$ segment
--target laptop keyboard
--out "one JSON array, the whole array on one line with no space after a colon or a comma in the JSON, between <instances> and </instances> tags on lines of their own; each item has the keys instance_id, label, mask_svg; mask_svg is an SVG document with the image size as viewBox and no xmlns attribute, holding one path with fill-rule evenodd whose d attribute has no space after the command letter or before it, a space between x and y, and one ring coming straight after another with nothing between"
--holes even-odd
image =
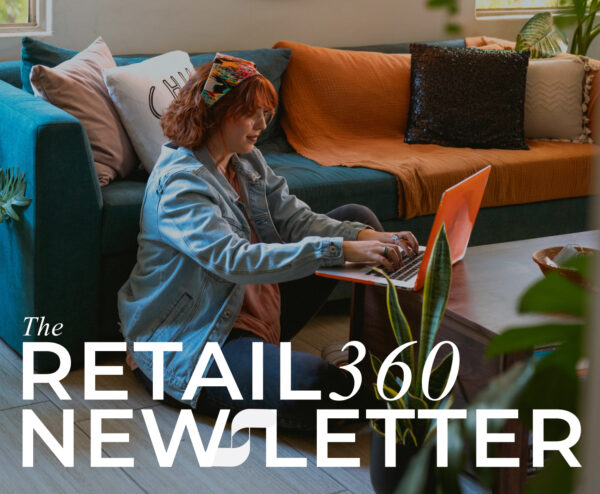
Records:
<instances>
[{"instance_id":1,"label":"laptop keyboard","mask_svg":"<svg viewBox=\"0 0 600 494\"><path fill-rule=\"evenodd\" d=\"M403 281L407 281L417 274L420 268L425 251L423 251L406 262L397 270L389 274L388 273L388 277L394 280ZM379 273L373 270L371 270L366 274L382 277ZM380 269L385 270L383 266L379 266Z\"/></svg>"}]
</instances>

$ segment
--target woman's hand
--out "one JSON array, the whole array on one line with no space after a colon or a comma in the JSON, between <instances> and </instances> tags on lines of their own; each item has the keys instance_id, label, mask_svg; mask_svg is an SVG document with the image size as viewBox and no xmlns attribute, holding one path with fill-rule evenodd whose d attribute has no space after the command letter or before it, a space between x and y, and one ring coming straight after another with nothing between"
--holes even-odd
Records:
<instances>
[{"instance_id":1,"label":"woman's hand","mask_svg":"<svg viewBox=\"0 0 600 494\"><path fill-rule=\"evenodd\" d=\"M387 271L396 271L402 264L402 250L400 246L392 243L386 243L375 240L366 240L358 241L344 241L342 245L344 260L352 262L358 262L375 263L383 265Z\"/></svg>"},{"instance_id":2,"label":"woman's hand","mask_svg":"<svg viewBox=\"0 0 600 494\"><path fill-rule=\"evenodd\" d=\"M387 244L398 245L406 257L412 257L418 253L419 245L417 240L413 234L409 231L393 232L378 232L374 230L366 228L366 229L361 230L357 236L357 241L375 240Z\"/></svg>"}]
</instances>

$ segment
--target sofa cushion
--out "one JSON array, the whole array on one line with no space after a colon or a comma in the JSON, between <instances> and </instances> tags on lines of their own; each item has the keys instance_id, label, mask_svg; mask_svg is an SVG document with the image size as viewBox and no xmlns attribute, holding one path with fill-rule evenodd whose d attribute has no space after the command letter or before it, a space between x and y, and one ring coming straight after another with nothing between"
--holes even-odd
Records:
<instances>
[{"instance_id":1,"label":"sofa cushion","mask_svg":"<svg viewBox=\"0 0 600 494\"><path fill-rule=\"evenodd\" d=\"M121 67L108 68L103 71L105 83L111 98L120 116L121 120L144 167L148 172L152 170L161 151L161 147L168 139L164 136L160 123L160 116L171 103L190 77L194 69L188 54L182 51L174 51L150 58L139 63Z\"/></svg>"},{"instance_id":2,"label":"sofa cushion","mask_svg":"<svg viewBox=\"0 0 600 494\"><path fill-rule=\"evenodd\" d=\"M590 98L590 90L594 74L587 58L578 56L570 56L561 58L531 60L528 67L525 106L525 134L527 138L540 138L572 141L577 142L591 142L587 113L587 104Z\"/></svg>"},{"instance_id":3,"label":"sofa cushion","mask_svg":"<svg viewBox=\"0 0 600 494\"><path fill-rule=\"evenodd\" d=\"M20 61L7 61L3 62L0 62L0 79L14 86L14 87L21 88L20 65Z\"/></svg>"},{"instance_id":4,"label":"sofa cushion","mask_svg":"<svg viewBox=\"0 0 600 494\"><path fill-rule=\"evenodd\" d=\"M70 59L53 68L37 65L32 68L30 78L32 86L36 95L64 110L80 120L89 138L100 185L104 186L118 176L125 177L134 169L139 162L128 136L124 129L116 109L111 100L103 80L102 69L114 67L115 63L108 47L100 37L87 48Z\"/></svg>"},{"instance_id":5,"label":"sofa cushion","mask_svg":"<svg viewBox=\"0 0 600 494\"><path fill-rule=\"evenodd\" d=\"M410 106L405 141L412 144L433 144L456 147L516 149L527 149L524 139L524 113L525 91L529 52L489 51L474 49L460 49L414 44L411 48L412 59L411 63Z\"/></svg>"},{"instance_id":6,"label":"sofa cushion","mask_svg":"<svg viewBox=\"0 0 600 494\"><path fill-rule=\"evenodd\" d=\"M101 238L101 249L102 255L132 251L135 252L137 248L137 236L139 232L139 223L141 206L145 190L147 174L141 170L137 175L127 180L117 180L102 189L103 204Z\"/></svg>"},{"instance_id":7,"label":"sofa cushion","mask_svg":"<svg viewBox=\"0 0 600 494\"><path fill-rule=\"evenodd\" d=\"M381 44L365 45L345 47L337 47L340 49L354 51L363 51L395 54L404 53L410 53L410 42L405 42L403 43L391 43ZM453 40L436 41L428 42L423 42L423 44L439 46L446 46L456 48L465 48L465 39L457 39Z\"/></svg>"},{"instance_id":8,"label":"sofa cushion","mask_svg":"<svg viewBox=\"0 0 600 494\"><path fill-rule=\"evenodd\" d=\"M66 49L35 39L26 36L22 40L21 63L21 80L22 88L33 95L33 90L29 81L29 77L32 67L39 64L49 67L54 67L59 64L74 57L79 52L76 50ZM114 59L117 66L127 65L140 62L154 55L133 55L116 56Z\"/></svg>"},{"instance_id":9,"label":"sofa cushion","mask_svg":"<svg viewBox=\"0 0 600 494\"><path fill-rule=\"evenodd\" d=\"M366 168L324 167L311 160L296 153L286 153L266 152L265 157L266 161L277 174L285 177L287 181L291 192L310 205L313 210L321 213L325 213L339 206L350 203L362 204L372 209L381 221L396 218L397 192L396 180L393 175L383 172Z\"/></svg>"},{"instance_id":10,"label":"sofa cushion","mask_svg":"<svg viewBox=\"0 0 600 494\"><path fill-rule=\"evenodd\" d=\"M22 41L21 80L23 89L32 93L29 77L32 66L38 64L53 67L73 57L78 51L58 47L33 38L24 37ZM277 92L279 92L282 76L287 66L292 50L280 49L254 49L256 50L224 51L223 53L250 60L256 63L258 69L274 86ZM273 139L282 139L283 133L280 124L278 111L273 120L261 135L258 142L259 145ZM129 65L143 61L156 55L133 55L114 56L117 66ZM191 62L194 67L213 61L215 52L191 54Z\"/></svg>"}]
</instances>

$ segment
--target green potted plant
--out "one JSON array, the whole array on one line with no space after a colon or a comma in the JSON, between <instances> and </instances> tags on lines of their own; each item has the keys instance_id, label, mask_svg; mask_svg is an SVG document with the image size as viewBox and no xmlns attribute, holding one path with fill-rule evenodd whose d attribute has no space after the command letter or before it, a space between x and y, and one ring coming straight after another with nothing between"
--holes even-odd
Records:
<instances>
[{"instance_id":1,"label":"green potted plant","mask_svg":"<svg viewBox=\"0 0 600 494\"><path fill-rule=\"evenodd\" d=\"M580 399L581 385L576 366L585 355L585 331L588 326L586 307L590 293L582 285L591 286L591 257L579 257L564 264L575 270L586 280L584 284L575 283L557 273L551 273L532 286L522 295L519 308L520 312L544 314L558 317L538 326L509 329L492 340L487 349L488 356L496 356L514 352L530 352L541 346L554 345L554 351L542 357L533 356L518 363L492 381L467 409L467 417L474 417L476 409L519 409L519 419L531 428L531 410L543 408L567 410L577 415ZM434 482L438 491L462 493L457 479L469 465L475 465L475 449L476 435L475 420L451 421L448 430L448 448L449 468L437 469ZM527 484L527 494L540 494L550 492L569 493L574 489L576 471L564 462L557 451L547 459L546 466ZM436 438L432 438L415 454L395 492L428 493L427 481L432 481L431 463L435 457ZM493 488L496 472L489 469L474 469L480 484ZM550 423L546 431L547 439L557 440L565 436L564 423ZM500 432L505 422L498 420L490 423L489 432Z\"/></svg>"},{"instance_id":2,"label":"green potted plant","mask_svg":"<svg viewBox=\"0 0 600 494\"><path fill-rule=\"evenodd\" d=\"M14 207L26 207L31 203L32 199L25 197L26 186L25 173L19 174L18 167L16 170L10 169L0 169L0 224L5 218L20 221L20 217Z\"/></svg>"},{"instance_id":3,"label":"green potted plant","mask_svg":"<svg viewBox=\"0 0 600 494\"><path fill-rule=\"evenodd\" d=\"M385 363L374 355L370 355L371 365L381 384L379 388L389 398L396 398L385 403L389 409L447 409L453 404L453 396L451 392L440 400L429 399L422 389L422 376L426 360L431 351L446 308L451 280L451 256L444 225L437 237L427 271L423 297L418 357L416 359L413 345L407 346L397 357L401 360L391 365L387 358ZM379 494L393 491L404 472L404 468L415 453L435 435L435 423L428 419L398 420L395 432L397 445L396 456L396 468L385 468L384 463L384 432L379 421L371 420L373 430L371 448L371 478L375 491ZM388 277L381 271L387 280L387 304L389 318L398 347L414 341L412 332L399 304L396 289ZM429 397L439 397L444 391L452 366L452 351L444 357L439 365L432 370L429 382ZM403 365L410 370L411 381L406 393L400 395L404 376L398 376L391 369ZM383 400L377 385L373 384L377 398Z\"/></svg>"}]
</instances>

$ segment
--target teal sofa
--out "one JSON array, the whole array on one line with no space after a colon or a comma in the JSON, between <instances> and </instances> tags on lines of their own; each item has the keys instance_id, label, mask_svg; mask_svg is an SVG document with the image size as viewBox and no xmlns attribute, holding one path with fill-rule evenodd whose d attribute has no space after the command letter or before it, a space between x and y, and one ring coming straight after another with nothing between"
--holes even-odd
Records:
<instances>
[{"instance_id":1,"label":"teal sofa","mask_svg":"<svg viewBox=\"0 0 600 494\"><path fill-rule=\"evenodd\" d=\"M84 341L119 340L116 300L117 291L127 278L135 262L140 208L147 175L141 170L122 180L118 180L103 188L99 186L86 133L78 119L21 89L21 61L0 62L0 168L19 167L28 181L27 196L33 199L31 205L21 212L22 221L0 223L0 284L3 296L0 305L0 337L21 355L23 341L55 341L69 349L73 367L82 365ZM267 161L276 173L285 176L292 191L318 212L325 212L346 203L360 203L372 208L388 230L412 230L422 242L426 241L434 217L424 216L402 221L396 218L397 188L395 177L384 172L362 168L324 167L295 153L289 145L281 128L277 126L260 146ZM481 209L470 244L483 244L584 230L587 224L587 196L527 204ZM23 319L30 316L45 316L45 321L51 325L62 323L65 327L59 337L33 334L24 336L27 325ZM408 52L409 43L346 48L392 53ZM54 369L58 362L50 353L37 355L36 366L42 370ZM115 57L119 65L142 60L144 56ZM462 40L442 42L454 46L465 46ZM61 56L68 58L76 52L62 49ZM253 52L243 52L250 59Z\"/></svg>"}]
</instances>

